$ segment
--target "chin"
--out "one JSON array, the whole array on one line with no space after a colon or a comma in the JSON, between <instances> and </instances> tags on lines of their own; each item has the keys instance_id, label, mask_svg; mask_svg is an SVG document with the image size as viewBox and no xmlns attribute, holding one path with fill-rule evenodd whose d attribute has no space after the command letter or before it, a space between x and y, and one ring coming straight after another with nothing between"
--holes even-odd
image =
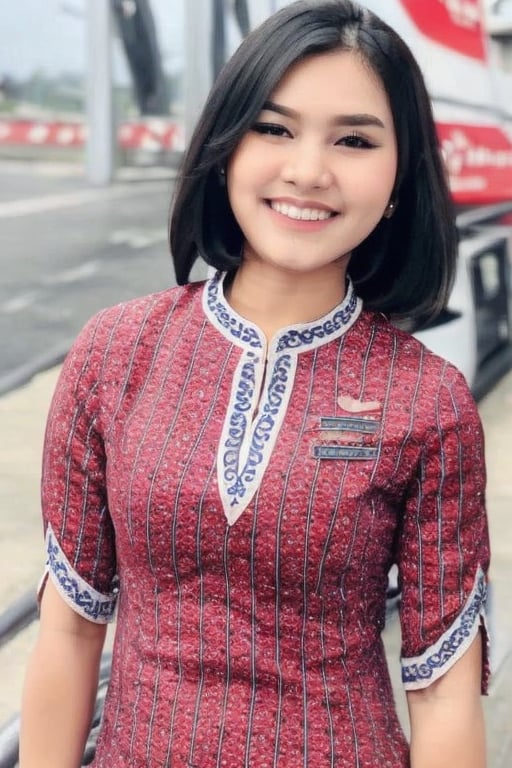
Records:
<instances>
[{"instance_id":1,"label":"chin","mask_svg":"<svg viewBox=\"0 0 512 768\"><path fill-rule=\"evenodd\" d=\"M305 274L320 269L321 265L313 265L290 259L292 260L286 261L273 262L274 267L282 271L294 274Z\"/></svg>"}]
</instances>

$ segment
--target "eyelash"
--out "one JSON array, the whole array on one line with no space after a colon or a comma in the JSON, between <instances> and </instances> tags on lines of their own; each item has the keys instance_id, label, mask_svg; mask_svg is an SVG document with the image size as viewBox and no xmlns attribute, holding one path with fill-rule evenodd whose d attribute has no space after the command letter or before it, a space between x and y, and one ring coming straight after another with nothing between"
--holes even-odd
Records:
<instances>
[{"instance_id":1,"label":"eyelash","mask_svg":"<svg viewBox=\"0 0 512 768\"><path fill-rule=\"evenodd\" d=\"M338 144L342 141L345 142L345 146L356 149L370 149L375 148L376 145L360 134L355 131L350 134L344 137L336 143Z\"/></svg>"},{"instance_id":2,"label":"eyelash","mask_svg":"<svg viewBox=\"0 0 512 768\"><path fill-rule=\"evenodd\" d=\"M338 146L343 145L349 148L356 149L373 149L376 145L354 130L349 134L344 136L334 143ZM287 137L292 138L290 131L282 125L271 123L255 123L252 129L256 132L262 135L267 135L275 137Z\"/></svg>"},{"instance_id":3,"label":"eyelash","mask_svg":"<svg viewBox=\"0 0 512 768\"><path fill-rule=\"evenodd\" d=\"M282 136L287 135L291 137L291 135L289 131L281 125L272 123L257 123L253 125L253 130L258 133L264 135L278 136Z\"/></svg>"}]
</instances>

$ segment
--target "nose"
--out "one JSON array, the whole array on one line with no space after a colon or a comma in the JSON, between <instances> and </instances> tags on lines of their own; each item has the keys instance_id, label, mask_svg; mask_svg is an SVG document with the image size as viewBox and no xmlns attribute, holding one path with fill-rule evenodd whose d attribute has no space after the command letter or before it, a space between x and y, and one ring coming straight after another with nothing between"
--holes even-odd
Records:
<instances>
[{"instance_id":1,"label":"nose","mask_svg":"<svg viewBox=\"0 0 512 768\"><path fill-rule=\"evenodd\" d=\"M296 139L291 143L282 168L281 177L287 183L292 184L301 190L314 189L326 189L332 184L333 178L326 155L326 149L312 142L300 141Z\"/></svg>"}]
</instances>

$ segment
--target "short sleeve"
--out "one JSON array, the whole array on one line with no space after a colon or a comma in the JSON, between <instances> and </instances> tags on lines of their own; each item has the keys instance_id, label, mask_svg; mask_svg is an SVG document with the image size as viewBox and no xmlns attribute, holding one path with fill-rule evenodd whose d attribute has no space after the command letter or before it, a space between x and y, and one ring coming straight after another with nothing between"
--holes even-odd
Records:
<instances>
[{"instance_id":1,"label":"short sleeve","mask_svg":"<svg viewBox=\"0 0 512 768\"><path fill-rule=\"evenodd\" d=\"M49 576L65 601L78 613L95 623L106 623L113 618L117 592L115 543L114 530L108 508L106 485L106 458L103 439L101 374L105 354L98 340L101 316L97 316L87 324L77 339L64 362L49 411L44 444L41 495L47 554L47 564L40 591Z\"/></svg>"},{"instance_id":2,"label":"short sleeve","mask_svg":"<svg viewBox=\"0 0 512 768\"><path fill-rule=\"evenodd\" d=\"M434 416L423 430L418 461L406 498L398 545L397 558L401 591L400 615L402 632L402 679L405 689L413 690L426 687L444 674L467 650L480 630L484 635L484 648L482 692L487 693L489 670L488 640L485 617L485 609L489 560L489 540L485 504L485 470L483 433L476 405L461 374L448 365L435 398Z\"/></svg>"}]
</instances>

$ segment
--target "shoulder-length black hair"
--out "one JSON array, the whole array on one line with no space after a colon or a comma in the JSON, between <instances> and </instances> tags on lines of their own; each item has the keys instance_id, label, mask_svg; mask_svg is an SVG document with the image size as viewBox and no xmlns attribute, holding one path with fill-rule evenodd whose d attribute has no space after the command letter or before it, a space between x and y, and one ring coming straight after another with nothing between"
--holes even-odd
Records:
<instances>
[{"instance_id":1,"label":"shoulder-length black hair","mask_svg":"<svg viewBox=\"0 0 512 768\"><path fill-rule=\"evenodd\" d=\"M398 146L398 170L393 197L397 204L392 218L383 218L371 234L353 251L348 270L358 293L368 307L389 315L414 317L423 321L436 315L446 303L454 279L457 245L457 237L453 208L438 144L431 103L421 71L409 48L393 29L368 10L349 0L297 0L273 15L247 37L222 70L213 86L186 153L177 183L170 223L170 244L178 284L187 283L193 262L199 256L216 269L233 270L240 264L243 235L230 207L222 170L243 136L254 124L263 105L290 67L307 57L337 50L354 51L367 62L382 82L390 103Z\"/></svg>"}]
</instances>

